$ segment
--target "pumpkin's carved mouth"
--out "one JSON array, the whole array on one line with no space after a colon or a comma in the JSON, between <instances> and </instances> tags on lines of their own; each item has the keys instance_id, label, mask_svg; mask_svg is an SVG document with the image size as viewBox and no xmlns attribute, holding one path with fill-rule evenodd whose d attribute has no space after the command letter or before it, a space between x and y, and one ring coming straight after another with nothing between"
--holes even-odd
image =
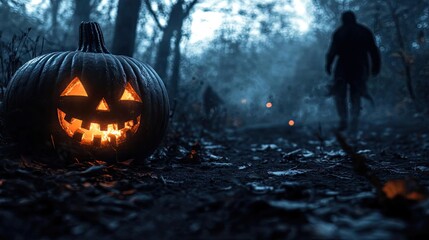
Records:
<instances>
[{"instance_id":1,"label":"pumpkin's carved mouth","mask_svg":"<svg viewBox=\"0 0 429 240\"><path fill-rule=\"evenodd\" d=\"M124 122L118 123L103 124L92 122L86 122L76 118L69 118L66 113L57 108L57 113L60 124L62 128L67 134L70 137L84 145L91 145L97 147L116 146L123 143L135 133L136 133L140 125L140 121L141 117L140 115L135 119Z\"/></svg>"}]
</instances>

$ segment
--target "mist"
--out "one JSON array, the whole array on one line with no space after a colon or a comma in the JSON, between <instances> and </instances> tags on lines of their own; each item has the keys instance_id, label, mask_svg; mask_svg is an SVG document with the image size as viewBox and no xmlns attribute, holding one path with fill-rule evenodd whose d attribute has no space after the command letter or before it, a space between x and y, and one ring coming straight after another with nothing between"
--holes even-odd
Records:
<instances>
[{"instance_id":1,"label":"mist","mask_svg":"<svg viewBox=\"0 0 429 240\"><path fill-rule=\"evenodd\" d=\"M43 53L54 51L74 50L77 37L77 25L82 21L98 21L103 28L107 44L114 54L124 54L132 56L155 67L163 66L160 75L169 90L170 96L176 103L177 116L187 118L191 115L202 115L204 90L210 85L220 98L227 115L226 124L230 127L249 124L286 122L293 118L299 123L335 120L335 105L326 92L333 79L324 72L325 56L334 30L341 24L340 18L342 11L350 9L355 11L358 21L373 30L382 55L382 73L368 81L369 91L376 104L372 106L364 101L362 119L373 119L410 116L417 112L427 112L428 45L425 36L428 30L429 7L422 1L416 4L405 1L396 2L392 7L384 1L259 1L183 2L181 8L189 11L181 16L173 16L169 10L180 4L161 1L139 4L132 24L126 19L118 21L125 26L118 26L117 1L89 1L87 5L72 1L23 1L1 2L2 19L2 43L6 45L13 35L18 35L30 28L29 36L34 39L38 37L44 40ZM116 46L112 46L115 38L117 42L125 42L124 46L133 45L126 53ZM115 35L115 29L135 32L129 35ZM5 87L9 79L3 73L2 83ZM30 57L22 55L19 61L24 63ZM180 20L180 24L168 22L175 17ZM410 66L410 75L405 77L404 70ZM3 60L7 58L8 51L2 50ZM159 48L167 49L161 57ZM411 87L407 86L407 77L411 79ZM272 108L265 107L268 102L272 103ZM125 43L130 36L134 41Z\"/></svg>"}]
</instances>

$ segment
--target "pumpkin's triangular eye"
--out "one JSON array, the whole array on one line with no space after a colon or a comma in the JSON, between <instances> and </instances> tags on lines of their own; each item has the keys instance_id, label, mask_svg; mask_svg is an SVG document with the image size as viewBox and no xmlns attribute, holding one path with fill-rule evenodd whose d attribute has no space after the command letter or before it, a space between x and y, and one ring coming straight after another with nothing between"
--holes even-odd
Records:
<instances>
[{"instance_id":1,"label":"pumpkin's triangular eye","mask_svg":"<svg viewBox=\"0 0 429 240\"><path fill-rule=\"evenodd\" d=\"M133 101L142 102L141 98L139 96L133 88L129 82L128 82L125 88L124 92L121 97L120 100L124 100Z\"/></svg>"},{"instance_id":2,"label":"pumpkin's triangular eye","mask_svg":"<svg viewBox=\"0 0 429 240\"><path fill-rule=\"evenodd\" d=\"M110 109L105 99L103 98L98 105L96 109L96 110L103 111L110 111Z\"/></svg>"},{"instance_id":3,"label":"pumpkin's triangular eye","mask_svg":"<svg viewBox=\"0 0 429 240\"><path fill-rule=\"evenodd\" d=\"M83 85L78 77L75 77L61 94L60 96L88 96L86 91Z\"/></svg>"}]
</instances>

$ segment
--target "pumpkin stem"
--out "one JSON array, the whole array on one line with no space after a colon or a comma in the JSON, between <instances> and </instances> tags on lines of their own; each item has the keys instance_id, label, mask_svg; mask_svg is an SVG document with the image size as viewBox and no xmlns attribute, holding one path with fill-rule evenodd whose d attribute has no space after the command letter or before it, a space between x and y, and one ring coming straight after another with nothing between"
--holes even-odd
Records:
<instances>
[{"instance_id":1,"label":"pumpkin stem","mask_svg":"<svg viewBox=\"0 0 429 240\"><path fill-rule=\"evenodd\" d=\"M100 27L98 23L94 22L83 22L80 24L79 31L79 46L77 50L80 51L84 52L105 53L110 53L105 46L103 34Z\"/></svg>"}]
</instances>

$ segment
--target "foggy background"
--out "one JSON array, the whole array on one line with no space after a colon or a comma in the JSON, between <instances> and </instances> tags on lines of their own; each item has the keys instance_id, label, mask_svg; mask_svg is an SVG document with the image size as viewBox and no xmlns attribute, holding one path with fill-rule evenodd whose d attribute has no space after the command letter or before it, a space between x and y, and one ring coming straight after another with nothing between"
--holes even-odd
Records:
<instances>
[{"instance_id":1,"label":"foggy background","mask_svg":"<svg viewBox=\"0 0 429 240\"><path fill-rule=\"evenodd\" d=\"M332 98L327 97L327 86L332 79L324 73L325 57L333 32L340 24L341 13L346 10L354 10L359 22L369 27L374 33L382 55L382 70L380 76L369 79L368 86L377 106L373 108L364 100L364 109L361 119L370 121L382 119L415 118L428 113L429 89L429 44L426 37L429 33L429 0L212 0L4 0L0 0L1 62L1 84L5 88L15 69L34 56L54 51L76 50L78 41L77 29L80 21L96 21L101 25L107 46L111 53L129 55L154 67L168 88L171 103L175 108L174 120L189 122L201 121L204 117L203 95L209 85L220 98L218 102L227 113L226 123L229 127L265 123L287 123L291 118L298 124L337 120ZM267 103L273 104L268 109Z\"/></svg>"}]
</instances>

